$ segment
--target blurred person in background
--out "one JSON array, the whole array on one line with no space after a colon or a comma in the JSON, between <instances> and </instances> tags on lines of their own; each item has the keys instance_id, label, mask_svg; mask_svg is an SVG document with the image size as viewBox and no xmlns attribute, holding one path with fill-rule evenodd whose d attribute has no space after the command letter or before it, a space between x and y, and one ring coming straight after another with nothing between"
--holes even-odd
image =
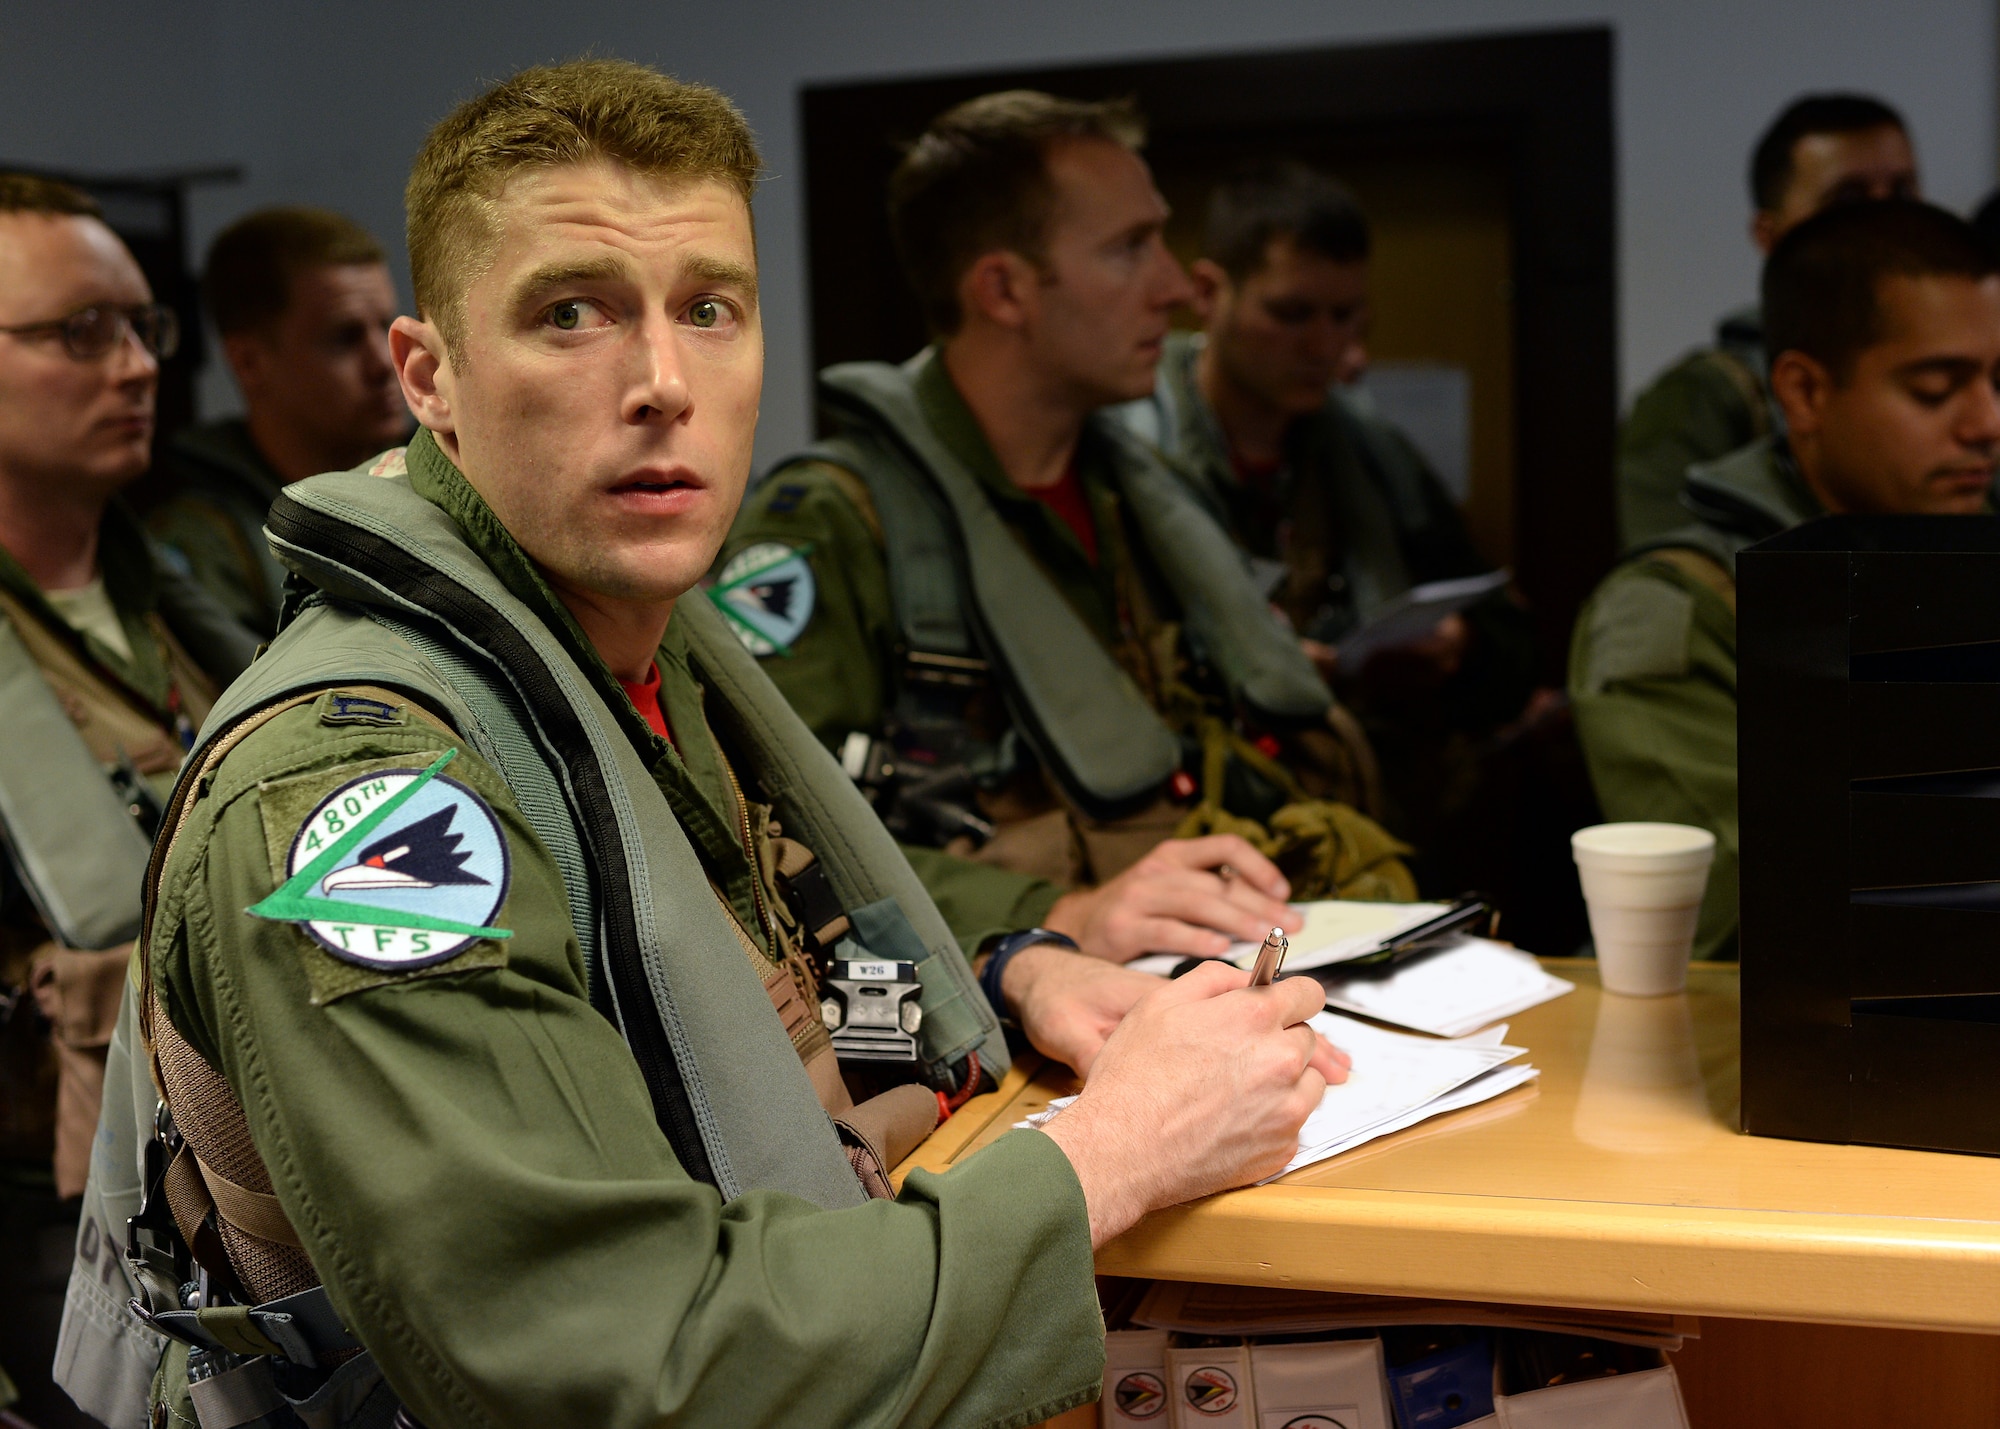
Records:
<instances>
[{"instance_id":1,"label":"blurred person in background","mask_svg":"<svg viewBox=\"0 0 2000 1429\"><path fill-rule=\"evenodd\" d=\"M270 502L284 484L319 472L345 469L405 440L412 424L391 364L387 334L399 306L384 251L373 236L339 213L309 207L277 207L256 211L224 229L211 246L203 276L203 301L244 402L245 416L203 424L174 436L161 462L161 501L148 514L148 527L239 620L265 638L274 632L284 575L261 532Z\"/></svg>"},{"instance_id":2,"label":"blurred person in background","mask_svg":"<svg viewBox=\"0 0 2000 1429\"><path fill-rule=\"evenodd\" d=\"M1381 762L1386 821L1423 850L1442 838L1454 812L1470 804L1478 778L1473 742L1521 715L1534 683L1533 619L1507 591L1496 591L1416 637L1377 651L1361 669L1339 669L1335 644L1413 586L1488 572L1447 489L1409 439L1348 389L1366 368L1371 233L1364 213L1340 183L1301 164L1277 163L1249 168L1215 190L1206 215L1202 254L1190 268L1201 332L1169 334L1152 397L1118 410L1129 426L1165 453L1270 584L1271 596L1326 676L1360 717Z\"/></svg>"},{"instance_id":3,"label":"blurred person in background","mask_svg":"<svg viewBox=\"0 0 2000 1429\"><path fill-rule=\"evenodd\" d=\"M820 399L840 435L781 463L747 499L726 547L715 593L748 647L823 743L842 751L922 870L941 867L927 845L1069 889L1041 921L1084 944L1122 959L1150 950L1212 956L1297 914L1262 899L1413 896L1403 848L1354 805L1372 807L1377 785L1366 739L1271 612L1225 532L1158 456L1103 409L1150 391L1172 314L1192 293L1162 234L1168 211L1139 152L1141 123L1129 109L1015 90L970 100L936 119L891 178L892 229L935 341L907 364L851 363L821 373Z\"/></svg>"},{"instance_id":4,"label":"blurred person in background","mask_svg":"<svg viewBox=\"0 0 2000 1429\"><path fill-rule=\"evenodd\" d=\"M168 563L116 497L148 466L160 359L175 350L173 314L156 304L139 266L85 193L48 179L0 173L0 721L0 825L7 853L0 880L0 1348L20 1394L17 1412L42 1426L85 1423L49 1383L63 1292L117 1011L140 914L140 880L157 815L193 735L222 686L249 664L254 639Z\"/></svg>"},{"instance_id":5,"label":"blurred person in background","mask_svg":"<svg viewBox=\"0 0 2000 1429\"><path fill-rule=\"evenodd\" d=\"M1619 433L1617 482L1621 542L1628 549L1686 524L1689 512L1681 499L1691 464L1712 461L1780 429L1783 416L1768 387L1769 364L1760 309L1752 305L1725 315L1717 324L1715 344L1683 357L1636 397ZM1876 98L1855 94L1804 95L1787 106L1768 127L1754 150L1748 177L1753 206L1749 235L1760 253L1767 255L1790 228L1828 207L1861 201L1917 198L1919 177L1912 143L1900 113Z\"/></svg>"},{"instance_id":6,"label":"blurred person in background","mask_svg":"<svg viewBox=\"0 0 2000 1429\"><path fill-rule=\"evenodd\" d=\"M1974 514L1988 512L2000 438L2000 267L1965 221L1930 205L1904 201L1846 207L1813 217L1780 239L1765 266L1761 287L1774 393L1787 428L1689 473L1690 522L1638 549L1609 575L1578 616L1568 678L1579 732L1604 814L1608 819L1674 822L1708 828L1718 840L1695 946L1698 958L1734 957L1738 917L1735 557L1745 546L1826 514Z\"/></svg>"}]
</instances>

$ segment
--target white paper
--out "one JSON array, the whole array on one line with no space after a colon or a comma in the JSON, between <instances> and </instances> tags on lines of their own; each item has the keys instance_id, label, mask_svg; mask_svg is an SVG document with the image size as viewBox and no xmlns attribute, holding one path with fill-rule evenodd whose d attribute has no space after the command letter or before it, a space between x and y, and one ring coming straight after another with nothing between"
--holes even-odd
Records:
<instances>
[{"instance_id":1,"label":"white paper","mask_svg":"<svg viewBox=\"0 0 2000 1429\"><path fill-rule=\"evenodd\" d=\"M1347 1082L1327 1088L1321 1102L1302 1127L1297 1154L1278 1175L1318 1162L1437 1115L1488 1100L1537 1076L1531 1065L1508 1066L1526 1051L1504 1043L1505 1026L1464 1038L1444 1040L1392 1032L1325 1011L1310 1019L1312 1026L1354 1059ZM1022 1129L1043 1127L1076 1100L1066 1096L1015 1125Z\"/></svg>"},{"instance_id":2,"label":"white paper","mask_svg":"<svg viewBox=\"0 0 2000 1429\"><path fill-rule=\"evenodd\" d=\"M1349 633L1337 646L1340 668L1356 672L1376 651L1418 641L1429 635L1441 621L1506 586L1511 576L1505 570L1419 585L1380 606L1361 627Z\"/></svg>"},{"instance_id":3,"label":"white paper","mask_svg":"<svg viewBox=\"0 0 2000 1429\"><path fill-rule=\"evenodd\" d=\"M1403 903L1326 900L1291 905L1304 916L1304 926L1289 938L1289 949L1280 975L1288 975L1358 957L1376 949L1385 940L1441 916L1449 906L1441 903ZM1153 953L1127 964L1135 970L1168 977L1185 958L1178 955ZM1223 956L1245 970L1254 965L1262 940L1234 942Z\"/></svg>"},{"instance_id":4,"label":"white paper","mask_svg":"<svg viewBox=\"0 0 2000 1429\"><path fill-rule=\"evenodd\" d=\"M1354 1058L1347 1082L1328 1087L1319 1107L1309 1116L1301 1130L1299 1152L1284 1170L1297 1169L1386 1134L1388 1130L1437 1114L1432 1104L1490 1071L1526 1054L1525 1049L1484 1041L1441 1041L1390 1032L1327 1011L1312 1017L1311 1026Z\"/></svg>"},{"instance_id":5,"label":"white paper","mask_svg":"<svg viewBox=\"0 0 2000 1429\"><path fill-rule=\"evenodd\" d=\"M1327 1005L1444 1038L1457 1037L1572 991L1574 984L1547 973L1531 955L1481 938L1463 938L1453 946L1419 955L1384 975L1336 981L1328 988Z\"/></svg>"}]
</instances>

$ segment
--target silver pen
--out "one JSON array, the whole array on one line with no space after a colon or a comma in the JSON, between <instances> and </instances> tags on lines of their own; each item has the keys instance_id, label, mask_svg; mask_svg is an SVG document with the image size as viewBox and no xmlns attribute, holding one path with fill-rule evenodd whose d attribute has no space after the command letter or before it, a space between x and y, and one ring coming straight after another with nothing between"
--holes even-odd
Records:
<instances>
[{"instance_id":1,"label":"silver pen","mask_svg":"<svg viewBox=\"0 0 2000 1429\"><path fill-rule=\"evenodd\" d=\"M1288 939L1281 928L1273 927L1261 946L1251 974L1250 987L1271 986L1282 967L1289 950Z\"/></svg>"}]
</instances>

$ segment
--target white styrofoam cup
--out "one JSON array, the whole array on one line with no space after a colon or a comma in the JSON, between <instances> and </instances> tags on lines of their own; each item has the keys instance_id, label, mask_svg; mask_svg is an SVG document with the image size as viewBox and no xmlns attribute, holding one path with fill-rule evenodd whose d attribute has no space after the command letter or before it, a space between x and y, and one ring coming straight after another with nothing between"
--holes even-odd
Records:
<instances>
[{"instance_id":1,"label":"white styrofoam cup","mask_svg":"<svg viewBox=\"0 0 2000 1429\"><path fill-rule=\"evenodd\" d=\"M1631 822L1597 825L1574 832L1572 846L1584 893L1603 986L1609 992L1637 996L1659 996L1683 991L1695 932L1715 842L1708 830L1668 823Z\"/></svg>"}]
</instances>

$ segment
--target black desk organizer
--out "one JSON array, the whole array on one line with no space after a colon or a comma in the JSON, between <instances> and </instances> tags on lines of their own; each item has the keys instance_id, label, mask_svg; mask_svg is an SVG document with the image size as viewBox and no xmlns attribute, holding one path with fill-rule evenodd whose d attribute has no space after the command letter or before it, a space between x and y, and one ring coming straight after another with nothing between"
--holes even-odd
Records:
<instances>
[{"instance_id":1,"label":"black desk organizer","mask_svg":"<svg viewBox=\"0 0 2000 1429\"><path fill-rule=\"evenodd\" d=\"M1836 517L1805 524L1742 552L1738 567L1743 1121L1747 1132L1781 1137L2000 1154L2000 517Z\"/></svg>"}]
</instances>

